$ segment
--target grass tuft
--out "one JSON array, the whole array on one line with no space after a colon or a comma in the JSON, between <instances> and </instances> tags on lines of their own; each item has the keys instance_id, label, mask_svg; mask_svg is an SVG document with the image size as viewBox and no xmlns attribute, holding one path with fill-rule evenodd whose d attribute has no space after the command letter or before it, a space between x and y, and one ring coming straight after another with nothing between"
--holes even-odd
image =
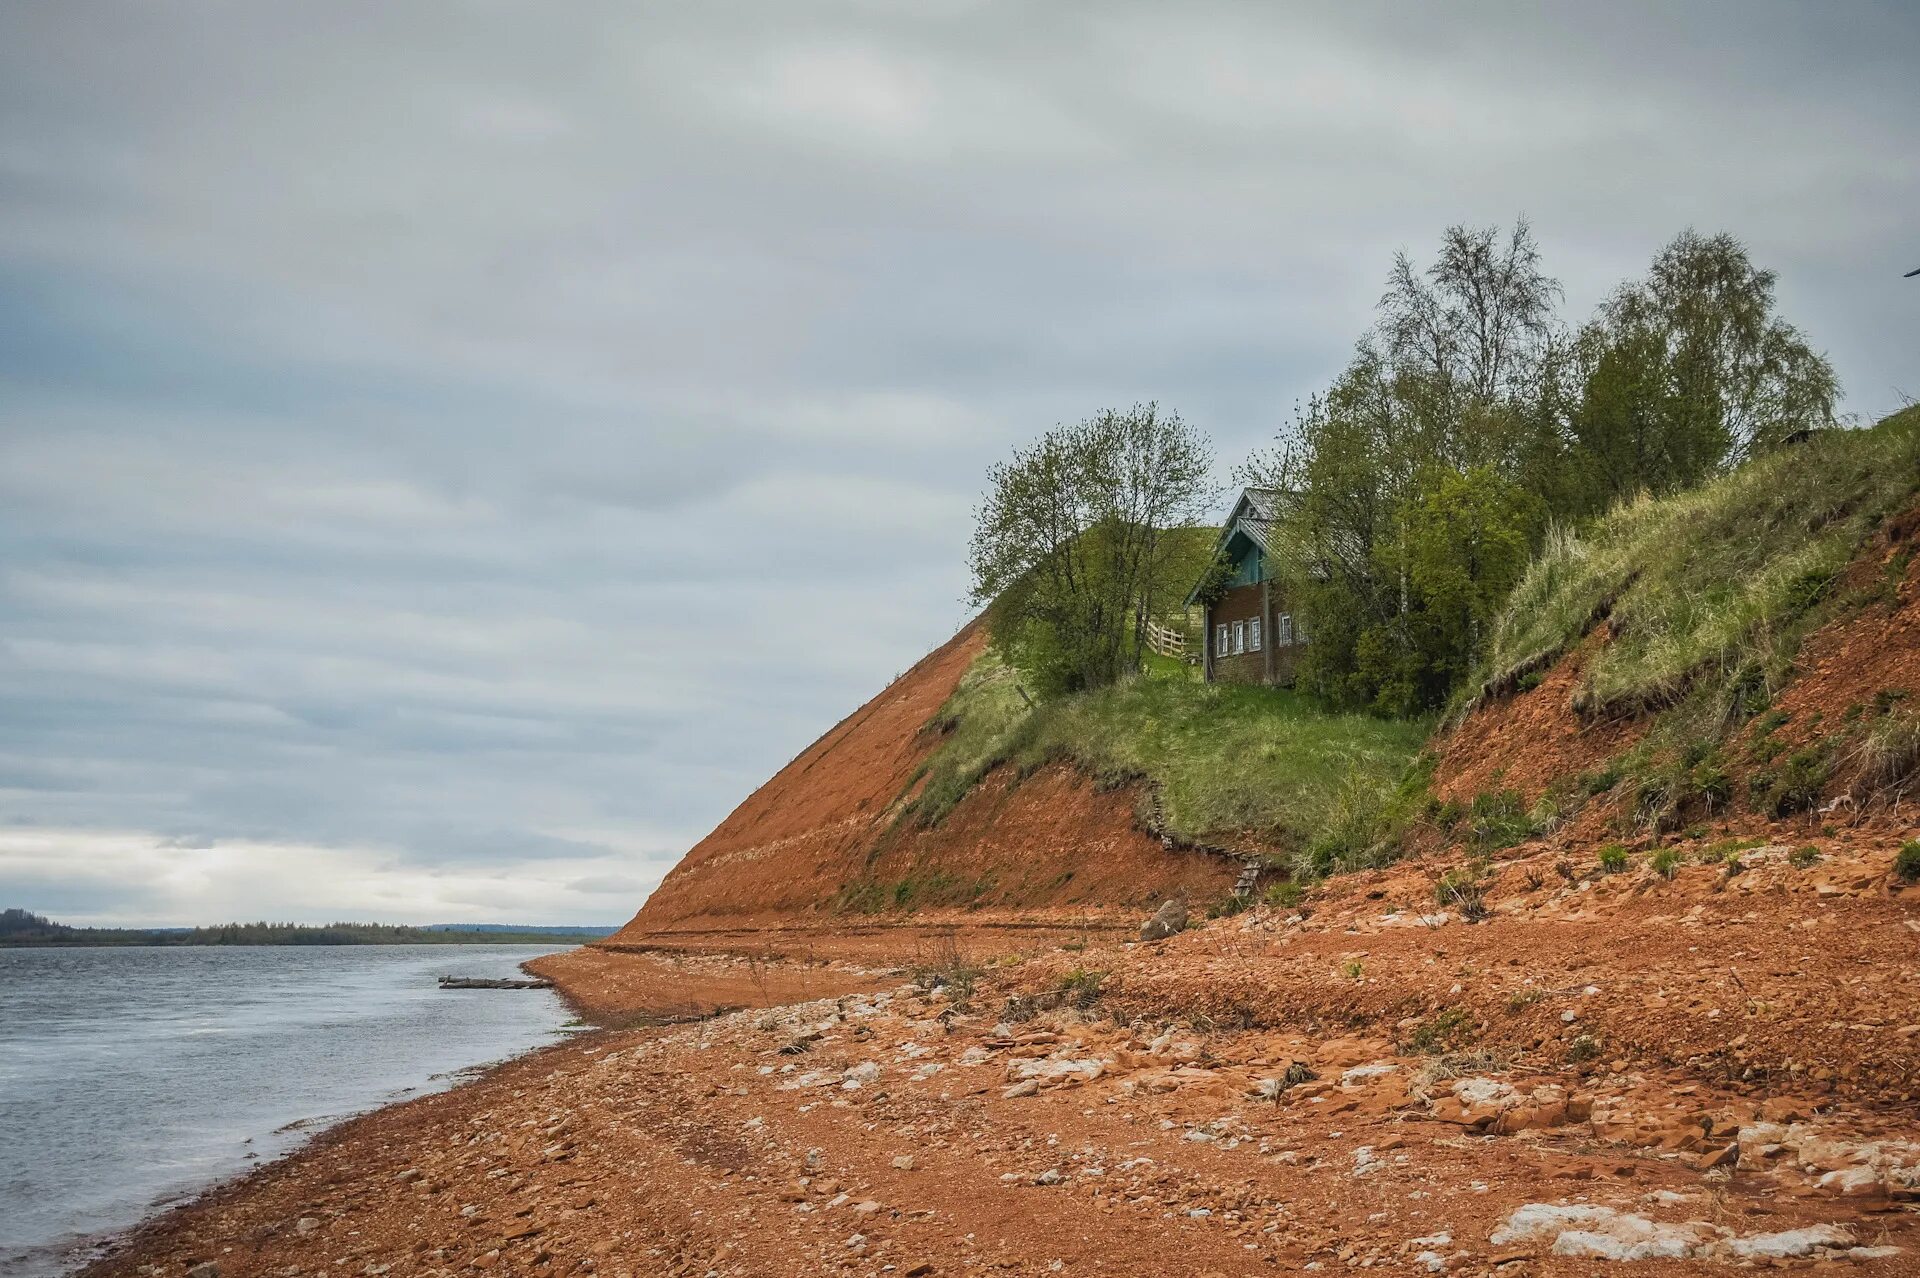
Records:
<instances>
[{"instance_id":1,"label":"grass tuft","mask_svg":"<svg viewBox=\"0 0 1920 1278\"><path fill-rule=\"evenodd\" d=\"M1842 601L1830 586L1878 522L1912 498L1920 468L1920 408L1910 408L1867 430L1823 431L1807 442L1766 455L1699 489L1656 500L1645 497L1617 506L1584 537L1562 528L1551 534L1497 622L1475 700L1502 694L1570 649L1603 618L1610 622L1611 640L1593 651L1574 696L1577 709L1603 713L1661 708L1676 703L1702 676L1740 686L1743 711L1764 700L1767 684L1781 681L1808 620ZM1760 672L1749 669L1754 655L1761 657Z\"/></svg>"},{"instance_id":2,"label":"grass tuft","mask_svg":"<svg viewBox=\"0 0 1920 1278\"><path fill-rule=\"evenodd\" d=\"M1903 881L1908 882L1920 881L1920 839L1903 844L1896 855L1894 866L1894 874Z\"/></svg>"}]
</instances>

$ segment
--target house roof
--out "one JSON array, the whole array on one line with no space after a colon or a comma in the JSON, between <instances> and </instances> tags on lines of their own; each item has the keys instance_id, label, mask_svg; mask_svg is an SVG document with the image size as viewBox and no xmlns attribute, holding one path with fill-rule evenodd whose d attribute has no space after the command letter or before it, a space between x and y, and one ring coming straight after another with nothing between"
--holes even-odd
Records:
<instances>
[{"instance_id":1,"label":"house roof","mask_svg":"<svg viewBox=\"0 0 1920 1278\"><path fill-rule=\"evenodd\" d=\"M1244 534L1267 556L1274 555L1279 544L1281 520L1300 495L1293 490L1263 487L1249 487L1242 490L1219 534L1215 549L1216 556L1237 533ZM1185 601L1190 605L1196 601L1201 583L1197 581Z\"/></svg>"}]
</instances>

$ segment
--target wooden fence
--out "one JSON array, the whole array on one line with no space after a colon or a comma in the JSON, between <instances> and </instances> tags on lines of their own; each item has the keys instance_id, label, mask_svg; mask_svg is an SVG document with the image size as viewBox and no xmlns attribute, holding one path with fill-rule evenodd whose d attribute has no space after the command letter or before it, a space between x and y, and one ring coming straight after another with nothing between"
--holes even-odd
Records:
<instances>
[{"instance_id":1,"label":"wooden fence","mask_svg":"<svg viewBox=\"0 0 1920 1278\"><path fill-rule=\"evenodd\" d=\"M1147 643L1151 650L1164 657L1190 663L1198 659L1189 649L1189 641L1184 629L1176 630L1149 618L1146 624Z\"/></svg>"}]
</instances>

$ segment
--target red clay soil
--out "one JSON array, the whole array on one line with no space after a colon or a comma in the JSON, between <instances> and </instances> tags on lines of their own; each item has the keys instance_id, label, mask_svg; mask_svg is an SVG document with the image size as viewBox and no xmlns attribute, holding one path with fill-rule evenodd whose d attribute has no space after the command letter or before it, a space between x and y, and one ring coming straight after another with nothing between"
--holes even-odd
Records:
<instances>
[{"instance_id":1,"label":"red clay soil","mask_svg":"<svg viewBox=\"0 0 1920 1278\"><path fill-rule=\"evenodd\" d=\"M1016 927L1137 927L1139 912L1177 892L1202 902L1225 895L1237 871L1231 860L1170 846L1138 826L1136 789L1104 790L1067 765L1052 765L1024 778L1005 768L987 777L934 828L896 820L897 802L938 740L926 727L984 645L983 631L970 626L806 750L744 802L678 864L630 923L606 943L611 948L688 947L752 951L777 940L781 952L855 956L883 950L900 962L921 945L927 929L968 932ZM877 946L865 942L895 925L908 929L906 939Z\"/></svg>"},{"instance_id":2,"label":"red clay soil","mask_svg":"<svg viewBox=\"0 0 1920 1278\"><path fill-rule=\"evenodd\" d=\"M1535 800L1558 778L1583 774L1634 744L1646 732L1647 722L1624 719L1593 720L1573 710L1573 700L1591 654L1606 643L1605 625L1547 670L1538 686L1499 698L1477 708L1464 723L1444 737L1432 785L1441 799L1468 802L1479 792L1514 789L1529 801Z\"/></svg>"},{"instance_id":3,"label":"red clay soil","mask_svg":"<svg viewBox=\"0 0 1920 1278\"><path fill-rule=\"evenodd\" d=\"M1807 637L1795 659L1792 678L1773 705L1790 717L1777 739L1791 749L1840 730L1848 707L1870 708L1895 696L1908 708L1920 708L1920 557L1905 559L1920 528L1920 506L1890 520L1862 549L1833 588L1853 598L1885 591L1887 598L1848 610ZM1587 773L1636 744L1651 725L1648 717L1594 719L1573 710L1574 696L1591 655L1609 640L1605 623L1547 671L1538 686L1484 704L1441 740L1433 789L1442 798L1469 802L1479 792L1511 787L1529 800L1537 799L1554 781ZM1843 791L1851 776L1845 756L1829 790ZM1750 764L1736 753L1728 762L1736 780L1744 780Z\"/></svg>"},{"instance_id":4,"label":"red clay soil","mask_svg":"<svg viewBox=\"0 0 1920 1278\"><path fill-rule=\"evenodd\" d=\"M1785 846L1747 851L1744 873L1696 863L1669 880L1643 868L1607 877L1582 864L1569 882L1537 847L1494 869L1489 920L1473 925L1431 907L1434 865L1406 865L1328 883L1301 914L1260 907L1159 944L1103 942L918 986L728 1015L696 1025L595 1033L502 1067L474 1084L370 1115L148 1227L90 1272L94 1278L175 1278L208 1261L223 1276L674 1275L1230 1275L1357 1271L1520 1278L1613 1274L1706 1275L1775 1262L1873 1278L1920 1273L1919 987L1909 978L1920 937L1920 892L1889 879L1890 840L1829 842L1819 864L1795 865Z\"/></svg>"},{"instance_id":5,"label":"red clay soil","mask_svg":"<svg viewBox=\"0 0 1920 1278\"><path fill-rule=\"evenodd\" d=\"M1885 703L1896 699L1903 710L1920 710L1920 556L1902 565L1894 556L1911 547L1891 538L1910 531L1914 515L1891 523L1889 535L1875 540L1869 552L1854 562L1839 587L1856 591L1883 585L1897 568L1892 597L1822 628L1806 641L1796 659L1795 678L1774 706L1790 716L1778 735L1782 741L1796 746L1841 727L1849 706L1871 711L1878 699ZM1849 779L1843 762L1839 784Z\"/></svg>"},{"instance_id":6,"label":"red clay soil","mask_svg":"<svg viewBox=\"0 0 1920 1278\"><path fill-rule=\"evenodd\" d=\"M614 940L625 942L700 920L818 909L856 875L873 836L935 742L922 732L985 645L985 630L975 622L925 658L815 742L743 802L676 865L635 918Z\"/></svg>"}]
</instances>

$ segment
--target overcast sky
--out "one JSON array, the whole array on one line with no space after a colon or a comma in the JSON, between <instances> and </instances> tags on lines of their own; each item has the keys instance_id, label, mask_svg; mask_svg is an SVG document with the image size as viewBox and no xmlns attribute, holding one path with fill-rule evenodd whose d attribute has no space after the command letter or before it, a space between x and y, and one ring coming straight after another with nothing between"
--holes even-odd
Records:
<instances>
[{"instance_id":1,"label":"overcast sky","mask_svg":"<svg viewBox=\"0 0 1920 1278\"><path fill-rule=\"evenodd\" d=\"M1834 358L1850 409L1871 418L1920 393L1920 203L1920 11L1909 4L1465 6L872 3L679 4L58 3L0 7L0 900L81 922L204 922L234 917L611 922L625 919L674 860L763 778L965 620L963 552L984 466L1054 422L1154 397L1210 432L1225 472L1343 364L1399 248L1427 254L1446 224L1531 218L1575 319L1682 227L1734 231L1779 275L1782 310Z\"/></svg>"}]
</instances>

